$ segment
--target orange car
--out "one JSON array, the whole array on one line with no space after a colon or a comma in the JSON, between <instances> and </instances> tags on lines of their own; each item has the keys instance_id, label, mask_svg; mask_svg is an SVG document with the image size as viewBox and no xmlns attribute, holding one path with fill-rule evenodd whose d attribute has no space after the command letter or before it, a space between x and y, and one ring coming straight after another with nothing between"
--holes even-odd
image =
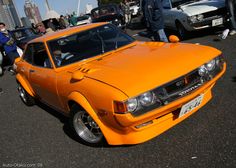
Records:
<instances>
[{"instance_id":1,"label":"orange car","mask_svg":"<svg viewBox=\"0 0 236 168\"><path fill-rule=\"evenodd\" d=\"M15 61L16 75L20 97L26 105L33 105L36 99L41 101L61 112L70 118L72 128L80 140L91 145L100 144L105 139L109 145L136 144L144 142L153 138L185 119L207 103L212 97L211 90L218 79L222 76L225 71L226 67L221 51L210 47L192 44L177 43L177 39L172 37L171 43L155 42L139 42L121 31L112 24L102 23L96 23L67 29L37 38L32 41L28 44L23 56Z\"/></svg>"}]
</instances>

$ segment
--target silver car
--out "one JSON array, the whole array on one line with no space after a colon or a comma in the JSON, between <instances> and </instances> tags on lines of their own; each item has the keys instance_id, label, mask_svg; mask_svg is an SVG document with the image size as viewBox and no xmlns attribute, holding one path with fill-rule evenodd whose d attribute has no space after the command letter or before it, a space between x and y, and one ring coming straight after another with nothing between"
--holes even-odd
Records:
<instances>
[{"instance_id":1,"label":"silver car","mask_svg":"<svg viewBox=\"0 0 236 168\"><path fill-rule=\"evenodd\" d=\"M225 0L163 0L163 5L164 11L163 9L164 21L165 27L170 29L177 30L179 34L181 39L182 39L186 38L189 32L192 31L208 28L217 26L222 25L227 21L227 13L225 5Z\"/></svg>"}]
</instances>

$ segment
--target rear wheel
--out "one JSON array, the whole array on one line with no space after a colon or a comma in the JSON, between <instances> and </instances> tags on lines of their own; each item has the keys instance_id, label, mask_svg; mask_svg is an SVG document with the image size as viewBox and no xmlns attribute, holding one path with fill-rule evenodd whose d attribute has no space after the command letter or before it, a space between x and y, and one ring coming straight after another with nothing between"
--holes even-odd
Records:
<instances>
[{"instance_id":1,"label":"rear wheel","mask_svg":"<svg viewBox=\"0 0 236 168\"><path fill-rule=\"evenodd\" d=\"M3 72L1 65L0 66L0 76L2 76Z\"/></svg>"},{"instance_id":2,"label":"rear wheel","mask_svg":"<svg viewBox=\"0 0 236 168\"><path fill-rule=\"evenodd\" d=\"M81 140L85 143L91 145L99 145L103 143L104 139L104 137L99 126L98 125L93 119L85 110L81 109L76 105L75 104L72 108L71 113L71 124L72 128L75 132L78 138Z\"/></svg>"},{"instance_id":3,"label":"rear wheel","mask_svg":"<svg viewBox=\"0 0 236 168\"><path fill-rule=\"evenodd\" d=\"M27 93L27 91L23 88L21 84L18 84L18 89L19 95L22 101L28 106L33 106L35 103L35 101L33 97Z\"/></svg>"}]
</instances>

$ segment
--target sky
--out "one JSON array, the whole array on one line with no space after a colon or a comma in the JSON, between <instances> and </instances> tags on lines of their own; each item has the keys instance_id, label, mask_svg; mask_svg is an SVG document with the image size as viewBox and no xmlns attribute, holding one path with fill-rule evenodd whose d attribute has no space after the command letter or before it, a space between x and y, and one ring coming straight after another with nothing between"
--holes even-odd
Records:
<instances>
[{"instance_id":1,"label":"sky","mask_svg":"<svg viewBox=\"0 0 236 168\"><path fill-rule=\"evenodd\" d=\"M70 13L70 15L73 11L77 12L78 4L78 2L79 0L48 0L50 8L54 10L60 15L65 15L66 13ZM21 17L25 17L24 8L25 0L14 0L17 10L20 16ZM42 18L44 18L46 12L45 1L46 0L31 0L36 3L36 4L39 8L41 15ZM94 7L92 8L97 7L97 0L80 0L80 14L81 13L85 11L85 7L87 3L89 3Z\"/></svg>"}]
</instances>

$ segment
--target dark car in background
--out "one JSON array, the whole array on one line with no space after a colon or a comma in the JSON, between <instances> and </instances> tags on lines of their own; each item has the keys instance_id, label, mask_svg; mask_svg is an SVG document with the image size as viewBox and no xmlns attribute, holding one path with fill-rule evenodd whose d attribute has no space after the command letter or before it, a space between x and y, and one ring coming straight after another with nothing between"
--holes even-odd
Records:
<instances>
[{"instance_id":1,"label":"dark car in background","mask_svg":"<svg viewBox=\"0 0 236 168\"><path fill-rule=\"evenodd\" d=\"M82 15L84 16L79 16L77 19L77 25L82 25L91 23L91 17L88 15Z\"/></svg>"},{"instance_id":2,"label":"dark car in background","mask_svg":"<svg viewBox=\"0 0 236 168\"><path fill-rule=\"evenodd\" d=\"M118 5L114 4L110 4L108 5L103 5L93 9L91 12L91 16L92 20L93 23L98 22L109 22L121 28L125 27L124 26L124 18L122 10L120 9Z\"/></svg>"},{"instance_id":3,"label":"dark car in background","mask_svg":"<svg viewBox=\"0 0 236 168\"><path fill-rule=\"evenodd\" d=\"M16 42L18 47L19 47L23 50L25 49L25 45L28 44L26 43L33 39L39 37L39 35L31 28L19 28L17 29L11 31L11 32Z\"/></svg>"}]
</instances>

